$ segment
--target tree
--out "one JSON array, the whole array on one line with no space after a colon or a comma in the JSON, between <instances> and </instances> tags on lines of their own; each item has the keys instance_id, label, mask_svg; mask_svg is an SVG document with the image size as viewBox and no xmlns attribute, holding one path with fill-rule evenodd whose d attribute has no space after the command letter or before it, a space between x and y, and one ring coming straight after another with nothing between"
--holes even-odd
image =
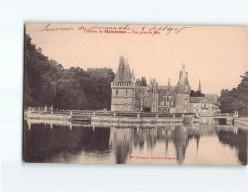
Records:
<instances>
[{"instance_id":1,"label":"tree","mask_svg":"<svg viewBox=\"0 0 248 195\"><path fill-rule=\"evenodd\" d=\"M24 73L25 77L24 80L25 85L24 90L24 103L25 107L30 106L37 106L52 105L56 95L56 83L60 75L61 69L54 60L49 60L48 57L44 56L41 49L36 47L36 45L32 44L31 39L29 35L25 35L25 69Z\"/></svg>"},{"instance_id":2,"label":"tree","mask_svg":"<svg viewBox=\"0 0 248 195\"><path fill-rule=\"evenodd\" d=\"M231 112L238 111L241 116L248 116L248 75L248 71L243 75L241 75L241 81L237 88L233 88L230 92L229 90L225 89L221 91L220 102L221 104L220 108L222 112Z\"/></svg>"},{"instance_id":3,"label":"tree","mask_svg":"<svg viewBox=\"0 0 248 195\"><path fill-rule=\"evenodd\" d=\"M101 109L106 108L110 109L111 105L111 83L115 76L114 72L108 68L91 68L86 71L79 67L72 67L68 69L64 69L63 66L54 60L49 58L42 53L42 49L38 48L33 44L29 35L25 35L25 61L24 84L24 104L25 108L29 106L35 106L54 105L54 108L65 109Z\"/></svg>"},{"instance_id":4,"label":"tree","mask_svg":"<svg viewBox=\"0 0 248 195\"><path fill-rule=\"evenodd\" d=\"M205 94L204 94L197 90L198 91L191 90L190 97L205 97Z\"/></svg>"},{"instance_id":5,"label":"tree","mask_svg":"<svg viewBox=\"0 0 248 195\"><path fill-rule=\"evenodd\" d=\"M225 89L221 91L220 102L220 109L222 113L228 113L233 112L233 108L232 110L231 105L232 104L234 100L232 94L231 96L231 92L227 89Z\"/></svg>"}]
</instances>

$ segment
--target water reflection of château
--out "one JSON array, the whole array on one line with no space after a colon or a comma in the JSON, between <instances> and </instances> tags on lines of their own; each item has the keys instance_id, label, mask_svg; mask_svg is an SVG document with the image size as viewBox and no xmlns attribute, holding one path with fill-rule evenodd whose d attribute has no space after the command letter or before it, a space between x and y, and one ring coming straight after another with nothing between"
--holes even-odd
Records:
<instances>
[{"instance_id":1,"label":"water reflection of ch\u00e2teau","mask_svg":"<svg viewBox=\"0 0 248 195\"><path fill-rule=\"evenodd\" d=\"M233 126L215 126L211 125L189 126L183 126L153 127L110 127L88 126L76 125L71 127L53 124L30 124L30 128L28 128L28 124L25 120L24 127L24 159L28 162L54 162L55 156L62 156L65 162L72 162L83 152L86 154L90 154L109 155L113 151L115 155L115 163L125 164L135 148L141 151L145 149L151 151L155 148L157 143L164 143L164 155L166 156L169 150L176 150L175 156L169 156L172 157L177 157L177 164L184 164L185 156L190 140L197 145L196 150L198 150L201 136L218 136L220 141L236 149L238 158L242 164L247 164L247 131L242 131ZM173 146L173 148L168 148L169 146Z\"/></svg>"}]
</instances>

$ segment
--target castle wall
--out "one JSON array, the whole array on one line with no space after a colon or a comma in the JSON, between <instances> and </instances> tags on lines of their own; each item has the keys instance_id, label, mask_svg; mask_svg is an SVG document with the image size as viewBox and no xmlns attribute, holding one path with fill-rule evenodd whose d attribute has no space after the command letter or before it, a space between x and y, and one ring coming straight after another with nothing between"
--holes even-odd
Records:
<instances>
[{"instance_id":1,"label":"castle wall","mask_svg":"<svg viewBox=\"0 0 248 195\"><path fill-rule=\"evenodd\" d=\"M219 112L219 105L217 99L215 99L207 97L191 97L190 100L190 112L194 113L198 113L202 116L210 116L214 114Z\"/></svg>"},{"instance_id":2,"label":"castle wall","mask_svg":"<svg viewBox=\"0 0 248 195\"><path fill-rule=\"evenodd\" d=\"M179 113L189 113L190 111L190 94L186 93L185 93L180 92L176 93L176 102L175 100L176 112Z\"/></svg>"}]
</instances>

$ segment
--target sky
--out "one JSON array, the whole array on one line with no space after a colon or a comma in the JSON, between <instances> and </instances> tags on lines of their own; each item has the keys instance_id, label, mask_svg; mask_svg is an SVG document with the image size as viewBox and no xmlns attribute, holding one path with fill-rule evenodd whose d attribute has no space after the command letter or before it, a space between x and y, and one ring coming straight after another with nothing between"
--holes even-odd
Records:
<instances>
[{"instance_id":1,"label":"sky","mask_svg":"<svg viewBox=\"0 0 248 195\"><path fill-rule=\"evenodd\" d=\"M42 49L43 54L63 65L65 68L76 67L80 67L86 70L88 68L101 68L105 67L112 68L116 73L119 63L119 57L122 55L128 58L129 64L134 71L136 79L145 76L147 80L155 78L160 85L167 85L169 77L171 80L171 85L176 85L179 78L179 73L184 63L189 76L189 82L192 89L197 90L200 78L203 93L213 93L220 94L221 89L231 89L239 84L241 80L240 75L243 75L248 69L248 27L200 26L174 26L156 25L100 24L64 24L30 23L26 25L26 33L30 35L32 42ZM109 30L115 29L123 33L114 33ZM153 34L155 30L158 34Z\"/></svg>"}]
</instances>

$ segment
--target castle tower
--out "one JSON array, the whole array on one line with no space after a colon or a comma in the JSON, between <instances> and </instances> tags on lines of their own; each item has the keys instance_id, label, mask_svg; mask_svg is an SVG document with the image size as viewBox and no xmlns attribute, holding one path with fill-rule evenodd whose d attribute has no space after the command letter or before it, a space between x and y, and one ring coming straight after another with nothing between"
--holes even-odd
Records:
<instances>
[{"instance_id":1,"label":"castle tower","mask_svg":"<svg viewBox=\"0 0 248 195\"><path fill-rule=\"evenodd\" d=\"M198 91L202 93L201 84L200 78L199 80Z\"/></svg>"},{"instance_id":2,"label":"castle tower","mask_svg":"<svg viewBox=\"0 0 248 195\"><path fill-rule=\"evenodd\" d=\"M188 72L185 71L185 65L183 65L182 70L179 75L179 80L176 87L176 102L175 100L176 112L179 113L186 113L190 112L190 96L191 88L188 81Z\"/></svg>"},{"instance_id":3,"label":"castle tower","mask_svg":"<svg viewBox=\"0 0 248 195\"><path fill-rule=\"evenodd\" d=\"M112 93L111 100L111 111L134 111L135 105L135 79L133 79L130 69L127 59L122 56L120 57L119 66L114 80L111 84Z\"/></svg>"}]
</instances>

